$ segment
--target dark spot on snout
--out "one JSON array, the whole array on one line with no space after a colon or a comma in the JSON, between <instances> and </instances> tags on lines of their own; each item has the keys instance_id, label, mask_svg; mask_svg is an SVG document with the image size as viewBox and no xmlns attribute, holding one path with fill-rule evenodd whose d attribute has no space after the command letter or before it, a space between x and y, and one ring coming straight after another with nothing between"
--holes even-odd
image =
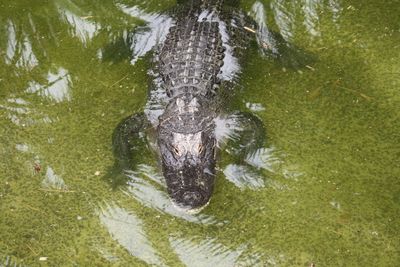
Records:
<instances>
[{"instance_id":1,"label":"dark spot on snout","mask_svg":"<svg viewBox=\"0 0 400 267\"><path fill-rule=\"evenodd\" d=\"M196 206L199 204L197 203L202 203L203 198L201 194L197 191L187 191L186 193L185 191L182 197L183 202L189 206Z\"/></svg>"},{"instance_id":2,"label":"dark spot on snout","mask_svg":"<svg viewBox=\"0 0 400 267\"><path fill-rule=\"evenodd\" d=\"M200 208L204 206L208 203L209 199L210 198L206 196L208 195L200 189L194 188L189 188L187 189L182 189L174 195L173 200L177 206L178 206L184 209L190 210Z\"/></svg>"}]
</instances>

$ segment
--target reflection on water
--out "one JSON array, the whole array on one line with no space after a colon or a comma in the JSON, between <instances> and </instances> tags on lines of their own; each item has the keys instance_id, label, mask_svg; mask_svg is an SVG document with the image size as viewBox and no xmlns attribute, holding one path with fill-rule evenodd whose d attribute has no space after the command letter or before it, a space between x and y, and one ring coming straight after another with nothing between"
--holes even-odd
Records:
<instances>
[{"instance_id":1,"label":"reflection on water","mask_svg":"<svg viewBox=\"0 0 400 267\"><path fill-rule=\"evenodd\" d=\"M17 150L21 152L25 153L29 151L29 146L26 144L16 144L15 146L16 150Z\"/></svg>"},{"instance_id":2,"label":"reflection on water","mask_svg":"<svg viewBox=\"0 0 400 267\"><path fill-rule=\"evenodd\" d=\"M230 266L235 266L242 251L240 250L231 250L226 247L222 245L217 243L215 239L206 239L200 242L196 241L192 241L187 239L170 237L170 243L172 247L184 265L188 266L199 267L213 266L217 267Z\"/></svg>"},{"instance_id":3,"label":"reflection on water","mask_svg":"<svg viewBox=\"0 0 400 267\"><path fill-rule=\"evenodd\" d=\"M319 15L319 10L322 3L321 0L304 0L303 6L304 18L304 24L306 27L309 33L313 36L320 36L319 23L320 16Z\"/></svg>"},{"instance_id":4,"label":"reflection on water","mask_svg":"<svg viewBox=\"0 0 400 267\"><path fill-rule=\"evenodd\" d=\"M230 182L234 183L237 187L242 188L246 188L253 189L253 190L261 188L265 186L264 180L265 178L261 175L255 171L251 170L249 166L246 166L234 164L228 164L223 171L223 172L225 176Z\"/></svg>"},{"instance_id":5,"label":"reflection on water","mask_svg":"<svg viewBox=\"0 0 400 267\"><path fill-rule=\"evenodd\" d=\"M47 115L39 111L29 102L21 98L16 98L12 97L7 99L7 102L0 104L0 111L3 111L5 113L5 117L9 119L14 125L25 127L34 125L38 123L42 123L47 124L54 122L55 120L51 118Z\"/></svg>"},{"instance_id":6,"label":"reflection on water","mask_svg":"<svg viewBox=\"0 0 400 267\"><path fill-rule=\"evenodd\" d=\"M341 14L343 10L342 5L340 0L329 0L329 6L332 13L333 23L334 21L337 26L338 24L338 19L339 19Z\"/></svg>"},{"instance_id":7,"label":"reflection on water","mask_svg":"<svg viewBox=\"0 0 400 267\"><path fill-rule=\"evenodd\" d=\"M21 55L19 60L17 61L16 66L18 67L22 67L28 70L29 70L38 65L38 61L36 57L33 52L31 43L28 37L24 37L23 43L21 45L21 49L20 53Z\"/></svg>"},{"instance_id":8,"label":"reflection on water","mask_svg":"<svg viewBox=\"0 0 400 267\"><path fill-rule=\"evenodd\" d=\"M100 25L90 20L91 16L84 13L85 12L70 0L64 1L57 1L57 10L59 14L59 18L67 25L69 26L69 32L71 36L76 37L85 45L89 42L88 41L92 40L101 29Z\"/></svg>"},{"instance_id":9,"label":"reflection on water","mask_svg":"<svg viewBox=\"0 0 400 267\"><path fill-rule=\"evenodd\" d=\"M127 192L130 195L145 206L156 210L162 213L164 213L192 222L206 224L213 224L217 223L216 219L203 213L199 214L189 214L178 209L174 206L169 197L166 190L166 187L163 176L150 166L143 164L138 166L137 171L127 171L126 173L129 178Z\"/></svg>"},{"instance_id":10,"label":"reflection on water","mask_svg":"<svg viewBox=\"0 0 400 267\"><path fill-rule=\"evenodd\" d=\"M79 38L80 41L85 44L95 36L96 32L100 30L101 28L100 26L84 18L80 17L73 13L68 10L64 10L60 7L60 12L65 19L68 24L71 25L72 29L72 35Z\"/></svg>"},{"instance_id":11,"label":"reflection on water","mask_svg":"<svg viewBox=\"0 0 400 267\"><path fill-rule=\"evenodd\" d=\"M272 188L276 190L286 190L287 186L272 178L267 174L262 172L262 170L266 170L271 174L277 174L287 178L296 178L304 174L293 167L289 170L284 161L284 155L282 155L274 148L266 148L264 147L250 153L248 153L244 161L246 165L233 164L231 163L224 167L223 172L227 180L231 182L241 189L247 189L258 190L264 187Z\"/></svg>"},{"instance_id":12,"label":"reflection on water","mask_svg":"<svg viewBox=\"0 0 400 267\"><path fill-rule=\"evenodd\" d=\"M242 143L243 135L249 126L246 123L247 118L240 113L234 114L228 116L215 118L216 128L216 135L218 142L218 147L223 150L232 155L241 155L240 164L236 163L230 163L222 167L222 171L226 179L241 189L247 189L258 190L267 186L275 189L282 190L286 188L283 184L268 177L263 171L267 171L272 174L278 174L289 178L289 171L285 169L284 159L284 155L273 147L252 148L243 155L242 151L245 145L255 141L253 136L246 139L248 143ZM260 105L246 102L246 107L255 112L260 112L266 110ZM295 175L296 171L292 169L291 173Z\"/></svg>"},{"instance_id":13,"label":"reflection on water","mask_svg":"<svg viewBox=\"0 0 400 267\"><path fill-rule=\"evenodd\" d=\"M76 265L87 266L85 259L107 258L107 265L126 265L124 253L148 265L163 266L283 266L290 265L309 266L315 261L317 266L336 266L345 261L352 265L377 260L375 266L391 266L394 261L389 255L398 250L398 242L391 237L399 230L395 222L398 190L393 169L397 151L393 136L398 127L392 116L398 112L381 99L380 88L394 90L388 99L395 103L397 78L392 78L389 85L378 79L382 70L397 70L397 57L391 54L390 67L383 64L379 51L371 56L364 51L355 50L353 44L342 38L348 54L337 56L344 49L336 47L321 51L321 62L316 62L311 75L306 69L296 73L259 59L254 50L244 77L242 99L234 109L246 108L261 117L267 127L267 140L262 148L252 151L239 160L230 144L240 141L243 128L235 115L217 119L218 146L224 151L220 163L216 190L210 205L199 214L188 214L175 208L169 199L161 173L155 166L155 160L147 162L149 155L133 170L126 172L127 184L120 190L113 191L99 178L112 161L110 139L112 129L121 118L140 109L147 87L145 74L147 67L140 59L155 46L164 40L167 30L174 22L167 12L143 11L129 1L108 2L58 0L41 6L33 3L24 5L25 10L11 10L7 7L18 2L0 3L0 138L0 213L5 215L0 222L0 265L15 266L22 262L36 267L42 255L50 266ZM348 35L369 36L361 43L369 46L370 51L385 44L391 33L382 32L379 39L360 18L358 32L349 26L359 11L349 10L340 0L244 1L252 16L262 27L264 41L274 50L273 28L289 45L293 42L318 54L321 46L332 48L330 41ZM162 106L158 100L166 96L160 85L152 94L145 112L152 112L152 120L156 121ZM127 58L120 47L106 56L113 58L119 53L127 60L110 65L106 60L105 46L118 43L120 37L129 49ZM353 88L360 88L375 96L368 104L354 100ZM231 77L240 71L238 66L227 60L224 66L225 77ZM349 88L339 92L326 85L326 81L339 79ZM88 245L90 238L104 240L99 250ZM305 95L310 89L318 92L311 102ZM157 1L151 1L149 10L157 10ZM66 195L68 189L74 189L74 196ZM372 5L367 1L364 7L371 9ZM65 106L75 111L66 113ZM395 46L390 42L389 54ZM379 32L386 29L377 25ZM112 199L104 205L104 199Z\"/></svg>"},{"instance_id":14,"label":"reflection on water","mask_svg":"<svg viewBox=\"0 0 400 267\"><path fill-rule=\"evenodd\" d=\"M264 106L260 103L254 103L246 102L246 108L253 112L259 112L264 111L266 110Z\"/></svg>"},{"instance_id":15,"label":"reflection on water","mask_svg":"<svg viewBox=\"0 0 400 267\"><path fill-rule=\"evenodd\" d=\"M45 177L42 182L42 186L45 188L60 190L67 190L67 187L64 181L59 175L55 174L54 170L49 166L48 165L46 172Z\"/></svg>"},{"instance_id":16,"label":"reflection on water","mask_svg":"<svg viewBox=\"0 0 400 267\"><path fill-rule=\"evenodd\" d=\"M258 252L254 252L252 248L246 242L234 248L230 248L222 244L215 238L200 238L198 237L182 238L171 236L169 239L171 246L183 264L187 266L199 267L214 266L218 267L235 266L279 266L279 263L284 256L280 255L279 259L273 256L268 256L263 253Z\"/></svg>"},{"instance_id":17,"label":"reflection on water","mask_svg":"<svg viewBox=\"0 0 400 267\"><path fill-rule=\"evenodd\" d=\"M9 19L7 29L7 47L5 56L5 60L6 64L15 64L15 66L19 68L23 68L27 70L31 70L32 69L39 64L39 63L33 51L31 42L25 32L20 33L23 37L22 41L17 42L16 35L16 27L13 22Z\"/></svg>"},{"instance_id":18,"label":"reflection on water","mask_svg":"<svg viewBox=\"0 0 400 267\"><path fill-rule=\"evenodd\" d=\"M259 31L260 33L257 39L260 48L264 47L264 46L268 47L268 51L269 49L273 55L275 55L279 54L278 48L277 45L275 38L273 38L272 34L267 24L267 18L264 6L261 2L257 1L253 4L250 14L259 27ZM260 49L261 53L264 50Z\"/></svg>"},{"instance_id":19,"label":"reflection on water","mask_svg":"<svg viewBox=\"0 0 400 267\"><path fill-rule=\"evenodd\" d=\"M151 265L164 266L162 259L159 256L148 239L143 227L143 222L133 214L126 211L126 210L115 205L108 205L102 209L99 215L101 222L105 225L111 236L133 256L138 258Z\"/></svg>"},{"instance_id":20,"label":"reflection on water","mask_svg":"<svg viewBox=\"0 0 400 267\"><path fill-rule=\"evenodd\" d=\"M245 243L240 245L236 248L231 249L221 243L215 238L210 238L188 237L186 238L176 237L176 232L167 236L158 236L158 241L164 238L169 241L170 246L182 263L187 266L219 266L223 267L228 266L262 266L262 259L267 257L261 253L252 251L251 247ZM160 266L165 266L163 255L158 252L155 245L149 240L148 233L144 230L145 226L144 222L131 212L129 212L113 203L102 207L99 216L100 220L115 241L125 248L130 254L151 265ZM103 257L111 258L112 261L119 260L107 253ZM271 256L265 261L272 264L276 263Z\"/></svg>"},{"instance_id":21,"label":"reflection on water","mask_svg":"<svg viewBox=\"0 0 400 267\"><path fill-rule=\"evenodd\" d=\"M281 33L285 40L290 41L293 39L294 35L298 29L298 21L302 19L302 24L305 26L308 33L311 37L316 37L321 35L320 25L320 20L324 13L330 13L332 17L332 21L336 24L342 12L341 0L329 0L328 4L320 0L299 0L293 1L273 0L270 4L274 17L275 22L279 29L280 35Z\"/></svg>"},{"instance_id":22,"label":"reflection on water","mask_svg":"<svg viewBox=\"0 0 400 267\"><path fill-rule=\"evenodd\" d=\"M11 60L13 59L16 52L17 43L16 40L16 34L15 27L11 20L8 21L7 32L7 36L6 41L7 39L7 45L5 57L5 61L7 64L11 64Z\"/></svg>"},{"instance_id":23,"label":"reflection on water","mask_svg":"<svg viewBox=\"0 0 400 267\"><path fill-rule=\"evenodd\" d=\"M295 1L275 0L276 1L271 1L271 8L274 14L274 18L279 30L283 37L286 41L291 41L293 37L293 33L295 22L295 15L293 12L295 9L296 4Z\"/></svg>"},{"instance_id":24,"label":"reflection on water","mask_svg":"<svg viewBox=\"0 0 400 267\"><path fill-rule=\"evenodd\" d=\"M47 97L54 101L58 103L64 101L71 101L71 91L72 83L71 78L67 70L61 67L59 67L55 73L51 72L47 73L47 85L42 85L34 81L29 82L29 85L25 92L32 93L36 93L43 97Z\"/></svg>"},{"instance_id":25,"label":"reflection on water","mask_svg":"<svg viewBox=\"0 0 400 267\"><path fill-rule=\"evenodd\" d=\"M146 25L142 27L136 29L131 41L132 58L131 63L134 64L140 57L145 55L148 52L156 45L162 43L165 39L169 29L174 23L172 19L168 16L156 13L147 13L143 11L136 6L129 7L125 5L121 4L116 5L125 13L135 18L141 19L146 22Z\"/></svg>"},{"instance_id":26,"label":"reflection on water","mask_svg":"<svg viewBox=\"0 0 400 267\"><path fill-rule=\"evenodd\" d=\"M0 259L0 266L9 267L23 267L26 265L20 264L18 264L18 262L13 260L11 256L7 256L5 257L3 258L5 259Z\"/></svg>"},{"instance_id":27,"label":"reflection on water","mask_svg":"<svg viewBox=\"0 0 400 267\"><path fill-rule=\"evenodd\" d=\"M18 104L17 107L8 106L4 105L0 105L0 108L2 108L14 113L19 114L28 114L30 111L31 110L27 107L26 106L28 103L24 101L18 101L21 102L16 104ZM13 103L11 98L10 100L9 98L9 102L12 103ZM14 103L16 103L15 101Z\"/></svg>"},{"instance_id":28,"label":"reflection on water","mask_svg":"<svg viewBox=\"0 0 400 267\"><path fill-rule=\"evenodd\" d=\"M276 170L276 166L280 164L281 160L276 156L276 149L274 148L261 148L247 155L245 161L251 165L257 168L260 168L265 169L271 172L275 172Z\"/></svg>"},{"instance_id":29,"label":"reflection on water","mask_svg":"<svg viewBox=\"0 0 400 267\"><path fill-rule=\"evenodd\" d=\"M273 25L269 25L268 18L271 14L267 13L264 5L257 0L253 5L250 13L249 14L258 25L256 32L255 32L260 54L266 56L269 60L273 59L279 62L283 68L295 69L299 71L306 66L313 63L315 59L312 53L306 51L299 47L292 41L297 30L296 28L291 28L290 16L283 13L280 3L272 4L273 14L277 15L275 17L279 30L278 32L273 30Z\"/></svg>"}]
</instances>

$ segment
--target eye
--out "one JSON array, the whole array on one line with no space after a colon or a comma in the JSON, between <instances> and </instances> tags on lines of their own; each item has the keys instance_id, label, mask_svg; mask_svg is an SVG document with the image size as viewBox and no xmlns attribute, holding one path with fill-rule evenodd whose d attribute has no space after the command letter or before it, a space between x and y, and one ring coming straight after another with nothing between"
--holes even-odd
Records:
<instances>
[{"instance_id":1,"label":"eye","mask_svg":"<svg viewBox=\"0 0 400 267\"><path fill-rule=\"evenodd\" d=\"M199 154L201 154L203 152L204 148L205 147L201 144L199 144L198 149Z\"/></svg>"},{"instance_id":2,"label":"eye","mask_svg":"<svg viewBox=\"0 0 400 267\"><path fill-rule=\"evenodd\" d=\"M176 146L172 146L172 148L175 154L179 156L181 155L179 154L181 154L179 150Z\"/></svg>"}]
</instances>

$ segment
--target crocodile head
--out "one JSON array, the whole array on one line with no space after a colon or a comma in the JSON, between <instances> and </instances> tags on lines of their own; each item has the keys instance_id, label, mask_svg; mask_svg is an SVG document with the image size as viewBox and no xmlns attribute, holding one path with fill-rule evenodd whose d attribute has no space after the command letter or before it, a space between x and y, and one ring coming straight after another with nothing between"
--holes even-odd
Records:
<instances>
[{"instance_id":1,"label":"crocodile head","mask_svg":"<svg viewBox=\"0 0 400 267\"><path fill-rule=\"evenodd\" d=\"M201 97L185 96L176 99L170 104L162 117L158 129L158 142L162 161L163 173L166 180L168 192L174 204L183 210L194 212L199 210L207 205L211 197L213 189L215 173L215 153L216 147L215 128L213 117L207 108L206 104Z\"/></svg>"}]
</instances>

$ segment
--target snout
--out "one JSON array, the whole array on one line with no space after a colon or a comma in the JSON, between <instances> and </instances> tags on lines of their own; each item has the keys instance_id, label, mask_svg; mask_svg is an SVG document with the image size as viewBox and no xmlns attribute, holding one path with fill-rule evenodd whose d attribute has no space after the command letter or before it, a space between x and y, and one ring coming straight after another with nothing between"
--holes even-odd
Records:
<instances>
[{"instance_id":1,"label":"snout","mask_svg":"<svg viewBox=\"0 0 400 267\"><path fill-rule=\"evenodd\" d=\"M163 173L166 182L168 193L174 205L179 209L190 213L194 213L200 210L207 205L211 197L214 185L215 175L215 158L211 156L213 155L213 149L208 148L202 149L202 153L193 153L186 151L186 154L179 154L179 146L176 150L171 148L171 150L165 149L162 155L162 163Z\"/></svg>"},{"instance_id":2,"label":"snout","mask_svg":"<svg viewBox=\"0 0 400 267\"><path fill-rule=\"evenodd\" d=\"M188 212L194 212L199 211L207 205L210 199L211 196L212 195L199 188L184 188L172 193L171 196L173 203L179 208L184 210Z\"/></svg>"}]
</instances>

